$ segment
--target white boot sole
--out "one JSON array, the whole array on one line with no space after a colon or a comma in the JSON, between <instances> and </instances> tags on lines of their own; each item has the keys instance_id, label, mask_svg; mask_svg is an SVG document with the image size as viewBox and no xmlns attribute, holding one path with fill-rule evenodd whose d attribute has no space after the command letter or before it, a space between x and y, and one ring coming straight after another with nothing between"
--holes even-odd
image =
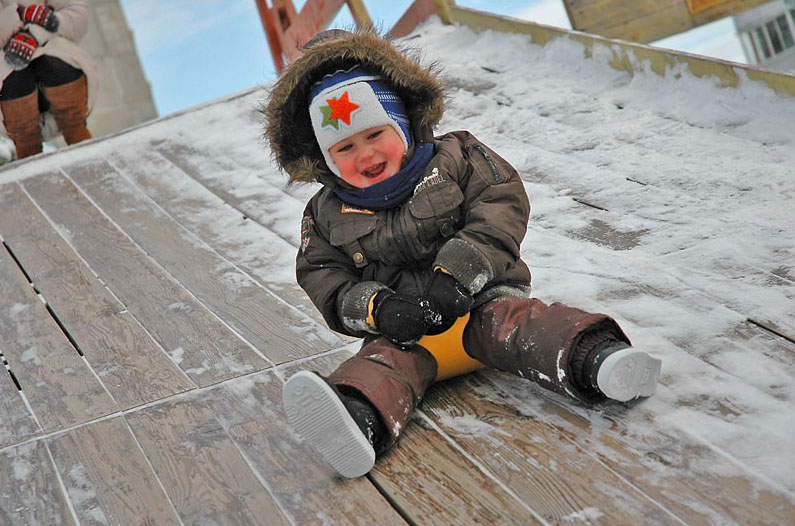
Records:
<instances>
[{"instance_id":1,"label":"white boot sole","mask_svg":"<svg viewBox=\"0 0 795 526\"><path fill-rule=\"evenodd\" d=\"M291 425L310 445L329 464L341 475L348 478L355 478L367 474L375 464L375 451L334 391L321 377L308 371L301 371L292 376L285 384L282 395L283 405Z\"/></svg>"},{"instance_id":2,"label":"white boot sole","mask_svg":"<svg viewBox=\"0 0 795 526\"><path fill-rule=\"evenodd\" d=\"M597 384L602 393L609 398L624 402L639 397L648 397L654 394L661 371L661 360L654 358L645 352L630 347L616 352L607 357L599 368L597 375Z\"/></svg>"}]
</instances>

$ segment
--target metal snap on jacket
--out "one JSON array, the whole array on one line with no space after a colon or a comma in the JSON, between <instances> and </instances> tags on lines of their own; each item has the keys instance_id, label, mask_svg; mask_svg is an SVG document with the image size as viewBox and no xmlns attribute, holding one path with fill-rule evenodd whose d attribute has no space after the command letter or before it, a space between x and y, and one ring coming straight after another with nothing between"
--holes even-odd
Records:
<instances>
[{"instance_id":1,"label":"metal snap on jacket","mask_svg":"<svg viewBox=\"0 0 795 526\"><path fill-rule=\"evenodd\" d=\"M454 234L454 228L452 224L448 222L446 222L441 224L440 229L440 233L445 237L449 237Z\"/></svg>"},{"instance_id":2,"label":"metal snap on jacket","mask_svg":"<svg viewBox=\"0 0 795 526\"><path fill-rule=\"evenodd\" d=\"M364 261L364 257L362 253L361 252L357 252L352 255L353 260L356 264L360 264Z\"/></svg>"}]
</instances>

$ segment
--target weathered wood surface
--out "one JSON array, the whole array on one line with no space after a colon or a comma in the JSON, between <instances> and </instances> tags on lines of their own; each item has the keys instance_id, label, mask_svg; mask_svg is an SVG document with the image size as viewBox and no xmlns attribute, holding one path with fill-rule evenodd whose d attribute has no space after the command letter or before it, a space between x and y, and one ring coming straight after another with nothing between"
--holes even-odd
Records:
<instances>
[{"instance_id":1,"label":"weathered wood surface","mask_svg":"<svg viewBox=\"0 0 795 526\"><path fill-rule=\"evenodd\" d=\"M152 464L182 522L186 524L224 523L235 524L255 524L261 522L274 525L289 524L288 519L275 502L267 487L267 481L262 481L210 410L203 405L201 397L188 397L141 410L127 417L133 431L139 439L141 446Z\"/></svg>"},{"instance_id":2,"label":"weathered wood surface","mask_svg":"<svg viewBox=\"0 0 795 526\"><path fill-rule=\"evenodd\" d=\"M594 504L611 500L617 492L628 497L633 503L632 508L624 509L617 507L605 510L600 518L607 524L630 525L642 516L644 525L662 525L675 520L673 514L664 506L635 487L623 477L606 469L599 459L592 457L588 447L582 447L541 420L516 413L515 408L495 403L482 395L484 383L479 375L471 375L465 379L457 379L437 386L423 405L423 410L427 412L439 428L452 438L549 522L564 521L589 508L595 508Z\"/></svg>"},{"instance_id":3,"label":"weathered wood surface","mask_svg":"<svg viewBox=\"0 0 795 526\"><path fill-rule=\"evenodd\" d=\"M41 433L32 415L25 405L23 400L10 374L0 369L0 421L2 425L0 429L0 449L13 444L19 443Z\"/></svg>"},{"instance_id":4,"label":"weathered wood surface","mask_svg":"<svg viewBox=\"0 0 795 526\"><path fill-rule=\"evenodd\" d=\"M198 385L208 385L230 377L265 368L272 364L242 340L200 302L157 262L132 241L127 234L121 231L65 178L56 174L51 174L24 181L23 186L56 225L60 228L88 265L147 329L166 351L173 361Z\"/></svg>"},{"instance_id":5,"label":"weathered wood surface","mask_svg":"<svg viewBox=\"0 0 795 526\"><path fill-rule=\"evenodd\" d=\"M295 201L295 206L302 206L297 200L274 185L246 190L246 202L242 203L214 178L192 176L208 175L207 165L215 167L224 175L224 185L243 185L236 174L240 169L215 157L210 157L190 148L179 148L180 155L167 155L149 150L143 151L134 159L118 156L113 158L112 163L119 175L137 184L141 191L186 229L209 244L215 251L263 286L270 293L315 322L317 326L313 327L304 319L296 319L295 326L306 331L305 338L310 336L335 346L341 343L341 338L328 330L318 312L295 281L293 268L298 242L298 232L291 220L288 224L275 209L287 200ZM197 171L191 167L204 162L203 171Z\"/></svg>"},{"instance_id":6,"label":"weathered wood surface","mask_svg":"<svg viewBox=\"0 0 795 526\"><path fill-rule=\"evenodd\" d=\"M0 189L0 234L17 259L24 262L25 271L60 322L70 327L70 335L122 409L128 408L175 394L196 386L174 364L119 301L106 288L47 221L18 186L10 185Z\"/></svg>"},{"instance_id":7,"label":"weathered wood surface","mask_svg":"<svg viewBox=\"0 0 795 526\"><path fill-rule=\"evenodd\" d=\"M274 364L300 358L328 349L324 342L311 334L317 324L298 314L290 305L281 301L200 240L194 237L109 166L102 161L66 168L68 174L95 203L106 211L110 218L169 273L180 278L180 282L210 310ZM160 176L167 177L171 174L167 170Z\"/></svg>"},{"instance_id":8,"label":"weathered wood surface","mask_svg":"<svg viewBox=\"0 0 795 526\"><path fill-rule=\"evenodd\" d=\"M160 483L152 472L147 460L123 417L117 417L72 430L49 441L51 452L76 515L81 524L132 524L177 525L179 521L173 506L166 496Z\"/></svg>"},{"instance_id":9,"label":"weathered wood surface","mask_svg":"<svg viewBox=\"0 0 795 526\"><path fill-rule=\"evenodd\" d=\"M108 414L119 409L90 368L57 325L7 250L3 249L0 253L0 289L3 303L0 307L0 348L11 366L43 430L48 432L85 422Z\"/></svg>"},{"instance_id":10,"label":"weathered wood surface","mask_svg":"<svg viewBox=\"0 0 795 526\"><path fill-rule=\"evenodd\" d=\"M66 498L61 486L59 476L54 466L45 441L36 441L5 449L0 450L0 519L1 526L38 525L69 526L76 524L71 503Z\"/></svg>"},{"instance_id":11,"label":"weathered wood surface","mask_svg":"<svg viewBox=\"0 0 795 526\"><path fill-rule=\"evenodd\" d=\"M721 453L696 440L683 429L660 424L647 428L642 435L633 430L643 423L653 424L653 416L642 408L610 403L594 407L577 405L517 378L493 372L484 372L453 380L438 388L439 401L431 395L423 406L447 432L493 467L495 473L507 475L507 483L518 491L533 489L525 498L545 500L558 485L584 484L564 500L551 499L548 504L575 503L579 499L580 510L595 506L609 519L605 524L634 524L639 516L643 517L642 524L687 524L709 526L719 517L728 524L784 524L795 515L795 506L783 496L768 489L759 489L752 480L734 476L717 476L708 468L724 463ZM599 505L620 489L621 495L642 494L611 510ZM547 520L560 519L562 510L547 509ZM598 464L600 469L587 469L591 463ZM575 468L567 473L567 464ZM472 405L460 403L471 399ZM627 483L632 489L621 489Z\"/></svg>"}]
</instances>

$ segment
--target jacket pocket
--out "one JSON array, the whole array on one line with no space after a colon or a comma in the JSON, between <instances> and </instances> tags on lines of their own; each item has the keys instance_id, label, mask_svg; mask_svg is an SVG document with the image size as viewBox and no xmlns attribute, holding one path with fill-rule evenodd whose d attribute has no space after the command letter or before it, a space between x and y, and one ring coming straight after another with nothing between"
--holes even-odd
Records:
<instances>
[{"instance_id":1,"label":"jacket pocket","mask_svg":"<svg viewBox=\"0 0 795 526\"><path fill-rule=\"evenodd\" d=\"M346 217L331 224L329 235L329 240L330 244L343 250L351 259L357 268L365 267L369 262L359 240L375 230L378 224L378 218L374 215L352 215Z\"/></svg>"},{"instance_id":2,"label":"jacket pocket","mask_svg":"<svg viewBox=\"0 0 795 526\"><path fill-rule=\"evenodd\" d=\"M452 180L444 178L433 179L435 168L430 176L425 177L419 184L417 193L408 202L409 214L405 216L407 230L413 233L412 237L415 241L413 248L416 255L421 258L431 257L438 248L438 243L453 236L460 227L460 222L462 214L460 208L464 200L464 195L460 187Z\"/></svg>"},{"instance_id":3,"label":"jacket pocket","mask_svg":"<svg viewBox=\"0 0 795 526\"><path fill-rule=\"evenodd\" d=\"M435 167L431 174L425 177L416 187L414 196L410 199L408 205L412 216L418 219L425 219L450 215L450 211L458 207L464 200L464 196L460 187L453 181L438 175L438 171Z\"/></svg>"}]
</instances>

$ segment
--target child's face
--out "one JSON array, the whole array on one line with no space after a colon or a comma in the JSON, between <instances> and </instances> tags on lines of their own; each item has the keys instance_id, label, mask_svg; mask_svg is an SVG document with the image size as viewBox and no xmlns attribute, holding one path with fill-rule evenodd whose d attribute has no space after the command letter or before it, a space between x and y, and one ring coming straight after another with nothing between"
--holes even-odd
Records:
<instances>
[{"instance_id":1,"label":"child's face","mask_svg":"<svg viewBox=\"0 0 795 526\"><path fill-rule=\"evenodd\" d=\"M390 124L367 129L334 144L329 150L331 158L336 164L339 169L342 179L357 188L363 188L371 186L387 179L399 171L402 160L406 152L402 139L395 129Z\"/></svg>"}]
</instances>

